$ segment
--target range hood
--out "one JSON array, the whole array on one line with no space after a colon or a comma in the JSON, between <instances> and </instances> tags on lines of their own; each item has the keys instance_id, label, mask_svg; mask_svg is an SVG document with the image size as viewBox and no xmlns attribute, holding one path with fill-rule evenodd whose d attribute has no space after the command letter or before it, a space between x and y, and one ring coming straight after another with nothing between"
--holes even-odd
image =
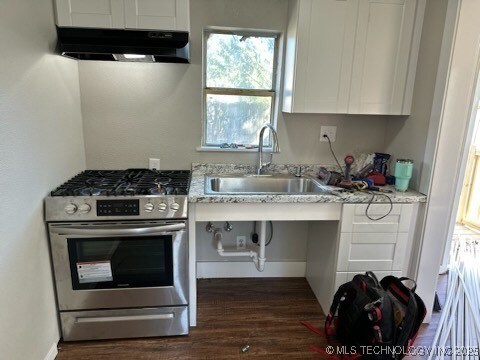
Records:
<instances>
[{"instance_id":1,"label":"range hood","mask_svg":"<svg viewBox=\"0 0 480 360\"><path fill-rule=\"evenodd\" d=\"M189 36L188 32L178 32L143 30L99 29L83 28L57 27L58 42L57 45L57 52L64 56L81 60L125 61L134 62L152 62L185 63L189 63Z\"/></svg>"}]
</instances>

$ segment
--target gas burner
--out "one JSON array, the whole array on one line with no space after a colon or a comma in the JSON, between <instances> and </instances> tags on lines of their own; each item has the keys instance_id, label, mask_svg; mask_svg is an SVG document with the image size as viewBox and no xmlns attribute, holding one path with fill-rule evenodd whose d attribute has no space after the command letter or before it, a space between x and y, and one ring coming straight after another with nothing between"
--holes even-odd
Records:
<instances>
[{"instance_id":1,"label":"gas burner","mask_svg":"<svg viewBox=\"0 0 480 360\"><path fill-rule=\"evenodd\" d=\"M160 177L156 178L152 181L156 184L158 184L163 186L169 184L172 180L171 178L167 177Z\"/></svg>"},{"instance_id":2,"label":"gas burner","mask_svg":"<svg viewBox=\"0 0 480 360\"><path fill-rule=\"evenodd\" d=\"M98 188L90 187L83 187L85 188L81 188L74 190L75 195L78 196L97 196L102 195L102 189Z\"/></svg>"},{"instance_id":3,"label":"gas burner","mask_svg":"<svg viewBox=\"0 0 480 360\"><path fill-rule=\"evenodd\" d=\"M165 195L166 193L166 189L162 187L153 187L147 190L148 195Z\"/></svg>"},{"instance_id":4,"label":"gas burner","mask_svg":"<svg viewBox=\"0 0 480 360\"><path fill-rule=\"evenodd\" d=\"M51 196L127 196L150 195L186 195L188 192L188 188L190 177L190 171L179 170L159 171L144 169L129 169L125 170L86 170L51 192Z\"/></svg>"}]
</instances>

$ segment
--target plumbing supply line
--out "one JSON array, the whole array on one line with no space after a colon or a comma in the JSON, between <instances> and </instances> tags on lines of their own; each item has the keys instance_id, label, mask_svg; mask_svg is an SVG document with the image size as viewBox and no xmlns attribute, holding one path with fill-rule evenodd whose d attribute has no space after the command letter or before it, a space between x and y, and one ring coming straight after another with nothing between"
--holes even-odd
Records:
<instances>
[{"instance_id":1,"label":"plumbing supply line","mask_svg":"<svg viewBox=\"0 0 480 360\"><path fill-rule=\"evenodd\" d=\"M214 240L216 243L217 252L220 256L227 257L250 257L254 263L258 271L260 272L264 271L266 259L265 255L266 239L266 233L267 221L260 221L259 246L259 251L225 251L222 241L223 235L221 229L217 228L214 232Z\"/></svg>"},{"instance_id":2,"label":"plumbing supply line","mask_svg":"<svg viewBox=\"0 0 480 360\"><path fill-rule=\"evenodd\" d=\"M260 221L259 245L259 246L258 261L257 269L261 272L264 270L266 258L265 258L266 236L267 221Z\"/></svg>"}]
</instances>

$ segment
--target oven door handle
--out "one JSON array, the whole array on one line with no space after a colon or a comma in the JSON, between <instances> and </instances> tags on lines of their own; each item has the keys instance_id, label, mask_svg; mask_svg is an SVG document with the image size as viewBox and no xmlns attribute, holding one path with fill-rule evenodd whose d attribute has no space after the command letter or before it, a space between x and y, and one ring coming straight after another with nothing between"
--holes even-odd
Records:
<instances>
[{"instance_id":1,"label":"oven door handle","mask_svg":"<svg viewBox=\"0 0 480 360\"><path fill-rule=\"evenodd\" d=\"M117 235L140 235L157 233L164 232L171 232L176 231L183 230L187 227L183 222L178 224L165 225L150 227L139 227L124 229L113 228L105 229L77 228L79 227L51 227L50 231L57 234L74 235L106 236Z\"/></svg>"}]
</instances>

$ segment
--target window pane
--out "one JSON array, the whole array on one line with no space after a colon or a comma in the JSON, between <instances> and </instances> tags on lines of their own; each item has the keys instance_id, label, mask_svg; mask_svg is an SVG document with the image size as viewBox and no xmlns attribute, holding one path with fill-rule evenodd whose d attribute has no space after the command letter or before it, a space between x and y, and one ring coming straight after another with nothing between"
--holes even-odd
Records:
<instances>
[{"instance_id":1,"label":"window pane","mask_svg":"<svg viewBox=\"0 0 480 360\"><path fill-rule=\"evenodd\" d=\"M259 89L268 90L272 89L273 78L275 37L244 37L236 35L224 34L209 34L207 42L207 58L206 81L207 87L251 89Z\"/></svg>"},{"instance_id":2,"label":"window pane","mask_svg":"<svg viewBox=\"0 0 480 360\"><path fill-rule=\"evenodd\" d=\"M207 94L206 105L206 143L209 145L220 145L224 143L231 143L249 145L258 145L258 137L259 131L265 123L270 123L271 115L271 97L222 95ZM269 145L269 136L265 135L265 145Z\"/></svg>"}]
</instances>

